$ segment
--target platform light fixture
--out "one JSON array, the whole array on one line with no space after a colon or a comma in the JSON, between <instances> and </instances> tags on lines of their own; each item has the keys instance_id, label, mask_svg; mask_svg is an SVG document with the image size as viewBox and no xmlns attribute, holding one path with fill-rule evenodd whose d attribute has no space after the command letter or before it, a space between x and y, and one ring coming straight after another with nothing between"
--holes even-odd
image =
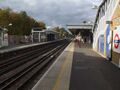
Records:
<instances>
[{"instance_id":1,"label":"platform light fixture","mask_svg":"<svg viewBox=\"0 0 120 90\"><path fill-rule=\"evenodd\" d=\"M8 26L12 26L12 22L11 24L10 22Z\"/></svg>"}]
</instances>

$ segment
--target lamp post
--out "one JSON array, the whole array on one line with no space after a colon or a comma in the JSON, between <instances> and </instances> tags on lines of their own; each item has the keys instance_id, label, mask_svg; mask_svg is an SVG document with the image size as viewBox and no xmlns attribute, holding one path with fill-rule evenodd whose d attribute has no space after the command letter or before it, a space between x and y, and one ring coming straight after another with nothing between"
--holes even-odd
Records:
<instances>
[{"instance_id":1,"label":"lamp post","mask_svg":"<svg viewBox=\"0 0 120 90\"><path fill-rule=\"evenodd\" d=\"M9 23L8 26L12 26L12 23Z\"/></svg>"},{"instance_id":2,"label":"lamp post","mask_svg":"<svg viewBox=\"0 0 120 90\"><path fill-rule=\"evenodd\" d=\"M4 35L6 39L6 43L7 41L9 46L10 38L10 37L8 33L8 27L10 27L14 24L10 23L7 25L7 28L4 28L4 32L6 32L4 34L6 35Z\"/></svg>"},{"instance_id":3,"label":"lamp post","mask_svg":"<svg viewBox=\"0 0 120 90\"><path fill-rule=\"evenodd\" d=\"M7 25L9 26L5 26L3 29L5 33L9 31L8 30L7 27L11 26L12 26L12 23L10 23Z\"/></svg>"}]
</instances>

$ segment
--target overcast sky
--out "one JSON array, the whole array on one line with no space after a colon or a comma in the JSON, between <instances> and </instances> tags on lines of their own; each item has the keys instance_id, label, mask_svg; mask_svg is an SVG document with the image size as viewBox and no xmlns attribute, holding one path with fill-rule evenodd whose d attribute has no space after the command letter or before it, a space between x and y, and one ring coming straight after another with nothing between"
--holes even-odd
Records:
<instances>
[{"instance_id":1,"label":"overcast sky","mask_svg":"<svg viewBox=\"0 0 120 90\"><path fill-rule=\"evenodd\" d=\"M96 10L92 9L94 5L99 5L101 0L0 0L0 8L6 7L10 7L12 9L16 11L25 11L29 14L28 15L33 17L38 20L43 21L48 25L65 25L71 23L80 23L86 20L94 20L96 14Z\"/></svg>"}]
</instances>

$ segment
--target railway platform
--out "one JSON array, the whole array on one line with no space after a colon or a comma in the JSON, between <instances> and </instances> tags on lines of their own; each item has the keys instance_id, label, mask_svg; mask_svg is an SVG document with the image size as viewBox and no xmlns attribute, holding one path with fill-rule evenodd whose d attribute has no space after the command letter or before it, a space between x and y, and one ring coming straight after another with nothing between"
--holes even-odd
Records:
<instances>
[{"instance_id":1,"label":"railway platform","mask_svg":"<svg viewBox=\"0 0 120 90\"><path fill-rule=\"evenodd\" d=\"M8 46L0 48L0 53L7 52L15 50L24 48L28 47L32 46L31 47L36 45L40 45L42 43L31 43L27 44L15 45L11 46L13 45L9 46Z\"/></svg>"},{"instance_id":2,"label":"railway platform","mask_svg":"<svg viewBox=\"0 0 120 90\"><path fill-rule=\"evenodd\" d=\"M30 43L26 44L14 45L4 47L0 48L0 53L11 52L9 51L19 50L24 48L31 47L35 46L49 43L54 42L55 41L50 41L48 42L35 43ZM57 41L57 40L56 39L56 41ZM59 41L59 40L58 39L58 41Z\"/></svg>"},{"instance_id":3,"label":"railway platform","mask_svg":"<svg viewBox=\"0 0 120 90\"><path fill-rule=\"evenodd\" d=\"M51 66L48 70L37 83L32 89L33 90L120 90L120 69L115 66L109 61L104 58L95 52L90 48L80 47L80 48L78 47L72 42L57 59Z\"/></svg>"}]
</instances>

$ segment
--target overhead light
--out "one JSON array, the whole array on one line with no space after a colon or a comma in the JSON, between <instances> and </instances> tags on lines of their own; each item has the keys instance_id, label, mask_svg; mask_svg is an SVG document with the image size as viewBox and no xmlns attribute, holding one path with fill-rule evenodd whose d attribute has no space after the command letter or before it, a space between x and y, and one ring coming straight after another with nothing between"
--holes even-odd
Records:
<instances>
[{"instance_id":1,"label":"overhead light","mask_svg":"<svg viewBox=\"0 0 120 90\"><path fill-rule=\"evenodd\" d=\"M8 26L12 26L12 22L11 24L10 22Z\"/></svg>"}]
</instances>

